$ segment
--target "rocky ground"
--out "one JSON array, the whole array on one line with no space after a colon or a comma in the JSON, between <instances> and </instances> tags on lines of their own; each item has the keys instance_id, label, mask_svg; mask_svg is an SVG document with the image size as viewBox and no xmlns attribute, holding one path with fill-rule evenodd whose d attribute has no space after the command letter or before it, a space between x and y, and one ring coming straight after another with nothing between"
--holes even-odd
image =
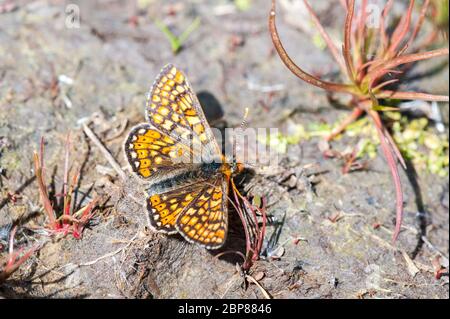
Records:
<instances>
[{"instance_id":1,"label":"rocky ground","mask_svg":"<svg viewBox=\"0 0 450 319\"><path fill-rule=\"evenodd\" d=\"M369 162L369 169L342 175L340 161L324 158L318 149L319 137L291 145L282 153L279 170L268 174L248 174L239 180L246 194L266 197L272 222L267 231L264 256L251 267L249 274L258 280L260 287L254 284L245 285L235 263L242 263L238 255L218 253L233 250L245 252L245 239L239 217L231 210L229 239L223 250L210 251L185 242L180 237L157 234L146 228L145 212L139 199L141 186L132 178L120 179L96 145L81 130L86 122L121 165L126 166L122 145L130 127L144 121L145 95L162 66L171 62L186 72L212 124L233 127L240 125L246 106L249 110L248 127L276 127L285 132L292 123L335 122L348 112L332 106L323 91L309 86L289 73L274 52L267 29L269 1L254 1L249 9L240 10L230 1L80 1L72 1L78 6L81 19L77 28L68 1L0 1L0 237L1 257L5 257L10 224L19 224L16 245L24 248L37 242L46 242L0 288L0 297L113 298L264 298L264 291L274 298L449 298L448 276L435 277L436 263L448 268L449 232L448 197L448 178L421 171L415 174L400 172L405 194L405 217L399 241L392 245L391 238L395 221L395 198L389 171L381 154ZM72 238L50 239L35 230L45 222L34 172L33 151L38 149L41 136L45 137L45 162L48 181L52 180L57 190L62 186L64 141L71 132L71 162L81 169L77 206L81 207L99 195L102 206L80 240ZM319 74L332 74L336 67L327 52L315 46L308 25L300 23L288 0L280 8L278 24L288 52L306 69ZM333 35L338 36L343 16L342 8L334 2L318 1L315 5ZM412 82L410 86L438 94L448 94L448 64L444 69L423 80ZM169 41L155 24L156 19L167 25L174 34L181 34L197 17L199 24L177 54L173 53ZM338 148L355 142L354 138L346 136L332 144Z\"/></svg>"}]
</instances>

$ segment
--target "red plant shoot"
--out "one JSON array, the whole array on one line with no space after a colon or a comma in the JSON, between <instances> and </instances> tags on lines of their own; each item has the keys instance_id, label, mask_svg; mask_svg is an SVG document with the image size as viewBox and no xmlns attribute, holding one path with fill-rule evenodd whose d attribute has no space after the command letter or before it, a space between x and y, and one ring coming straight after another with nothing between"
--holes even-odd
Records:
<instances>
[{"instance_id":1,"label":"red plant shoot","mask_svg":"<svg viewBox=\"0 0 450 319\"><path fill-rule=\"evenodd\" d=\"M231 182L235 203L233 205L237 211L243 225L246 241L246 253L242 269L245 271L249 270L255 261L259 259L262 248L267 225L266 202L264 198L262 200L262 207L253 206L246 197L242 196L233 181ZM262 223L260 227L259 223L258 216L262 219Z\"/></svg>"},{"instance_id":2,"label":"red plant shoot","mask_svg":"<svg viewBox=\"0 0 450 319\"><path fill-rule=\"evenodd\" d=\"M94 210L99 199L94 198L90 203L76 212L73 212L72 197L75 193L79 177L79 171L70 178L69 156L70 158L70 137L68 134L66 141L65 148L64 173L62 191L63 211L58 215L53 206L47 190L45 179L45 171L43 159L44 153L44 140L42 137L40 144L40 149L39 156L37 152L34 153L34 159L35 173L38 185L42 205L49 222L44 228L52 235L62 234L64 236L71 234L75 239L80 239L84 228L92 218L94 214Z\"/></svg>"},{"instance_id":3,"label":"red plant shoot","mask_svg":"<svg viewBox=\"0 0 450 319\"><path fill-rule=\"evenodd\" d=\"M14 243L15 235L17 230L17 226L14 226L10 233L9 240L9 250L7 260L5 264L0 271L0 284L12 275L25 261L29 259L31 255L35 253L40 247L39 243L33 246L25 252L23 248L16 251L14 249Z\"/></svg>"}]
</instances>

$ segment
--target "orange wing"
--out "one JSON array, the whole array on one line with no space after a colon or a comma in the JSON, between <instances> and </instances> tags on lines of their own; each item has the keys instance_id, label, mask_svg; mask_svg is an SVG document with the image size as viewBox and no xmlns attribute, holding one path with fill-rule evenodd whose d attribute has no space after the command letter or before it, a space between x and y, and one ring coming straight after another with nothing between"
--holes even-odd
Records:
<instances>
[{"instance_id":1,"label":"orange wing","mask_svg":"<svg viewBox=\"0 0 450 319\"><path fill-rule=\"evenodd\" d=\"M150 124L141 124L133 128L130 132L124 146L126 156L134 173L146 180L154 180L169 173L174 175L178 169L190 170L194 163L218 161L222 158L220 149L207 122L200 105L184 74L171 64L162 69L151 89L147 103L146 116Z\"/></svg>"},{"instance_id":2,"label":"orange wing","mask_svg":"<svg viewBox=\"0 0 450 319\"><path fill-rule=\"evenodd\" d=\"M201 149L202 154L206 160L221 159L221 150L214 137L202 110L201 106L188 81L184 73L171 64L167 64L161 71L151 89L148 97L146 111L146 118L151 124L170 137L192 149Z\"/></svg>"},{"instance_id":3,"label":"orange wing","mask_svg":"<svg viewBox=\"0 0 450 319\"><path fill-rule=\"evenodd\" d=\"M148 195L147 202L150 223L156 230L171 234L179 232L187 241L198 244L208 249L216 249L221 247L225 243L228 229L228 213L226 199L228 188L228 184L219 174L214 184L198 182L178 188L173 189L165 193Z\"/></svg>"},{"instance_id":4,"label":"orange wing","mask_svg":"<svg viewBox=\"0 0 450 319\"><path fill-rule=\"evenodd\" d=\"M134 127L130 132L124 146L124 150L132 171L142 178L145 179L160 177L166 173L189 167L190 163L190 150L170 137L157 130L148 124L141 124Z\"/></svg>"},{"instance_id":5,"label":"orange wing","mask_svg":"<svg viewBox=\"0 0 450 319\"><path fill-rule=\"evenodd\" d=\"M193 201L200 195L204 188L200 183L196 183L171 190L167 192L159 194L152 194L147 196L147 208L149 212L149 220L151 225L157 230L169 233L177 233L177 229L175 227L176 222L181 213L192 204Z\"/></svg>"},{"instance_id":6,"label":"orange wing","mask_svg":"<svg viewBox=\"0 0 450 319\"><path fill-rule=\"evenodd\" d=\"M223 178L218 178L215 185L208 185L187 208L180 213L175 224L176 228L179 232L187 241L201 245L208 249L215 249L219 248L225 243L228 229L228 218L227 203L226 199L228 195L228 182Z\"/></svg>"}]
</instances>

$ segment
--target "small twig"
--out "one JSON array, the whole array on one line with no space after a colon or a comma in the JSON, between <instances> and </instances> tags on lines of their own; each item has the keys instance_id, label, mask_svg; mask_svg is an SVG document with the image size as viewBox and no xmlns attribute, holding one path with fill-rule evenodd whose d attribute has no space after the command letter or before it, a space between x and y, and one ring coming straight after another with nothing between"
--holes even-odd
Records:
<instances>
[{"instance_id":1,"label":"small twig","mask_svg":"<svg viewBox=\"0 0 450 319\"><path fill-rule=\"evenodd\" d=\"M41 200L43 204L45 213L46 213L50 223L52 229L57 227L55 213L53 209L52 204L48 196L47 189L45 183L45 179L43 167L43 139L41 139L41 151L40 149L41 158L35 150L34 154L34 158L35 174Z\"/></svg>"},{"instance_id":2,"label":"small twig","mask_svg":"<svg viewBox=\"0 0 450 319\"><path fill-rule=\"evenodd\" d=\"M239 274L234 274L228 283L228 285L225 290L221 297L220 298L220 299L224 299L224 298L228 292L233 286L233 285L239 278L240 277Z\"/></svg>"},{"instance_id":3,"label":"small twig","mask_svg":"<svg viewBox=\"0 0 450 319\"><path fill-rule=\"evenodd\" d=\"M390 47L387 49L388 54L392 55L396 52L395 51L400 44L403 40L409 29L411 20L412 12L412 11L414 7L414 0L410 0L410 3L406 14L400 20L396 28L393 33Z\"/></svg>"},{"instance_id":4,"label":"small twig","mask_svg":"<svg viewBox=\"0 0 450 319\"><path fill-rule=\"evenodd\" d=\"M307 0L303 0L306 7L309 12L312 19L319 32L326 43L333 57L337 63L338 63L342 73L345 73L346 69L346 66L344 61L337 48L334 44L331 38L326 31L320 22L316 14Z\"/></svg>"},{"instance_id":5,"label":"small twig","mask_svg":"<svg viewBox=\"0 0 450 319\"><path fill-rule=\"evenodd\" d=\"M383 82L379 84L371 90L374 92L376 92L380 90L388 85L401 81L398 79L391 79L393 80L388 80Z\"/></svg>"},{"instance_id":6,"label":"small twig","mask_svg":"<svg viewBox=\"0 0 450 319\"><path fill-rule=\"evenodd\" d=\"M438 102L449 102L449 96L442 95L438 95L416 92L400 92L388 90L383 90L375 94L376 97L380 99L386 98L388 99L411 100L437 101Z\"/></svg>"},{"instance_id":7,"label":"small twig","mask_svg":"<svg viewBox=\"0 0 450 319\"><path fill-rule=\"evenodd\" d=\"M235 254L239 256L243 259L244 263L246 260L246 259L243 253L239 251L227 250L229 251L225 251L218 254L214 256L214 257L218 259L219 258L225 255L231 254Z\"/></svg>"},{"instance_id":8,"label":"small twig","mask_svg":"<svg viewBox=\"0 0 450 319\"><path fill-rule=\"evenodd\" d=\"M266 299L273 299L273 298L262 286L256 279L249 275L245 275L245 278L249 280L255 284L261 291Z\"/></svg>"},{"instance_id":9,"label":"small twig","mask_svg":"<svg viewBox=\"0 0 450 319\"><path fill-rule=\"evenodd\" d=\"M63 196L64 200L63 211L63 215L69 215L70 213L70 197L68 191L69 185L68 187L69 173L69 166L70 144L70 132L67 136L65 144L65 156L64 167L63 188Z\"/></svg>"},{"instance_id":10,"label":"small twig","mask_svg":"<svg viewBox=\"0 0 450 319\"><path fill-rule=\"evenodd\" d=\"M381 14L379 28L381 31L380 39L381 38L380 52L384 52L387 48L389 41L386 30L385 25L386 20L388 13L393 5L393 0L388 0L383 9L382 16Z\"/></svg>"},{"instance_id":11,"label":"small twig","mask_svg":"<svg viewBox=\"0 0 450 319\"><path fill-rule=\"evenodd\" d=\"M384 75L387 71L392 72L392 69L404 64L411 63L423 60L444 56L449 54L449 48L443 48L430 51L399 56L391 59L388 61L383 63L370 71L365 77L372 83Z\"/></svg>"},{"instance_id":12,"label":"small twig","mask_svg":"<svg viewBox=\"0 0 450 319\"><path fill-rule=\"evenodd\" d=\"M402 166L404 170L407 170L407 166L405 161L402 155L400 150L395 142L395 141L391 135L385 127L384 130L384 135L391 146L392 150L393 150L396 157Z\"/></svg>"},{"instance_id":13,"label":"small twig","mask_svg":"<svg viewBox=\"0 0 450 319\"><path fill-rule=\"evenodd\" d=\"M438 254L443 258L446 264L450 263L449 262L449 258L432 244L428 239L426 236L421 236L422 241L426 244L429 249Z\"/></svg>"},{"instance_id":14,"label":"small twig","mask_svg":"<svg viewBox=\"0 0 450 319\"><path fill-rule=\"evenodd\" d=\"M422 7L419 18L413 30L413 32L411 36L406 45L406 46L411 47L413 42L416 38L421 28L426 15L426 12L429 6L430 2L430 0L425 0L425 1Z\"/></svg>"},{"instance_id":15,"label":"small twig","mask_svg":"<svg viewBox=\"0 0 450 319\"><path fill-rule=\"evenodd\" d=\"M18 251L14 251L14 238L17 230L17 226L13 226L15 227L11 230L9 241L9 245L8 258L4 269L0 270L0 284L2 283L16 271L17 271L20 266L33 254L41 247L39 244L34 245L34 246L24 253L23 252L23 248L19 249Z\"/></svg>"},{"instance_id":16,"label":"small twig","mask_svg":"<svg viewBox=\"0 0 450 319\"><path fill-rule=\"evenodd\" d=\"M109 163L117 173L122 180L126 180L126 175L124 171L123 171L118 163L102 143L97 137L91 129L85 124L83 124L83 130L85 133L100 150Z\"/></svg>"}]
</instances>

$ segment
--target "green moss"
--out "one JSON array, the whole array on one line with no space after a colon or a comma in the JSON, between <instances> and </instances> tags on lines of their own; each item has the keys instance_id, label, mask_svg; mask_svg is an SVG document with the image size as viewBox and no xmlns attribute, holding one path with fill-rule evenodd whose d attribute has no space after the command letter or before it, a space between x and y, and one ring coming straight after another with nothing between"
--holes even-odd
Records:
<instances>
[{"instance_id":1,"label":"green moss","mask_svg":"<svg viewBox=\"0 0 450 319\"><path fill-rule=\"evenodd\" d=\"M327 46L326 42L325 41L321 35L322 34L317 33L313 36L312 40L314 45L321 50L324 50Z\"/></svg>"},{"instance_id":2,"label":"green moss","mask_svg":"<svg viewBox=\"0 0 450 319\"><path fill-rule=\"evenodd\" d=\"M268 145L280 153L286 153L288 145L294 145L299 143L303 140L307 140L311 137L309 133L305 130L304 126L300 124L296 124L293 129L293 133L286 135L280 133L276 134L268 135L265 140L257 139L262 143Z\"/></svg>"},{"instance_id":3,"label":"green moss","mask_svg":"<svg viewBox=\"0 0 450 319\"><path fill-rule=\"evenodd\" d=\"M400 121L394 123L392 130L393 136L405 158L411 161L416 168L428 171L439 176L448 176L449 158L449 143L447 135L436 133L434 129L430 127L427 118L416 119L409 121L403 116Z\"/></svg>"},{"instance_id":4,"label":"green moss","mask_svg":"<svg viewBox=\"0 0 450 319\"><path fill-rule=\"evenodd\" d=\"M5 151L1 154L0 161L0 167L7 169L9 171L13 171L18 169L21 165L21 158L19 154L17 152L13 151Z\"/></svg>"},{"instance_id":5,"label":"green moss","mask_svg":"<svg viewBox=\"0 0 450 319\"><path fill-rule=\"evenodd\" d=\"M436 13L435 20L436 24L441 28L446 29L448 33L449 19L449 1L447 0L434 0L433 3L436 9Z\"/></svg>"},{"instance_id":6,"label":"green moss","mask_svg":"<svg viewBox=\"0 0 450 319\"><path fill-rule=\"evenodd\" d=\"M416 169L429 172L441 176L448 176L449 172L449 141L447 135L437 133L435 129L429 125L429 121L425 118L415 119L411 120L398 112L384 112L383 114L387 120L392 122L391 129L392 135L404 157L408 160L412 162ZM295 125L292 133L286 135L281 133L273 136L269 136L266 141L262 141L276 150L280 153L286 153L288 146L297 144L315 137L323 137L329 135L334 129L338 127L341 121L337 121L333 126L326 123L312 123L308 124L307 128L300 124ZM371 121L366 116L349 125L344 134L349 137L358 137L357 154L357 159L368 158L372 159L376 157L379 144L377 132ZM337 140L341 137L337 135Z\"/></svg>"}]
</instances>

